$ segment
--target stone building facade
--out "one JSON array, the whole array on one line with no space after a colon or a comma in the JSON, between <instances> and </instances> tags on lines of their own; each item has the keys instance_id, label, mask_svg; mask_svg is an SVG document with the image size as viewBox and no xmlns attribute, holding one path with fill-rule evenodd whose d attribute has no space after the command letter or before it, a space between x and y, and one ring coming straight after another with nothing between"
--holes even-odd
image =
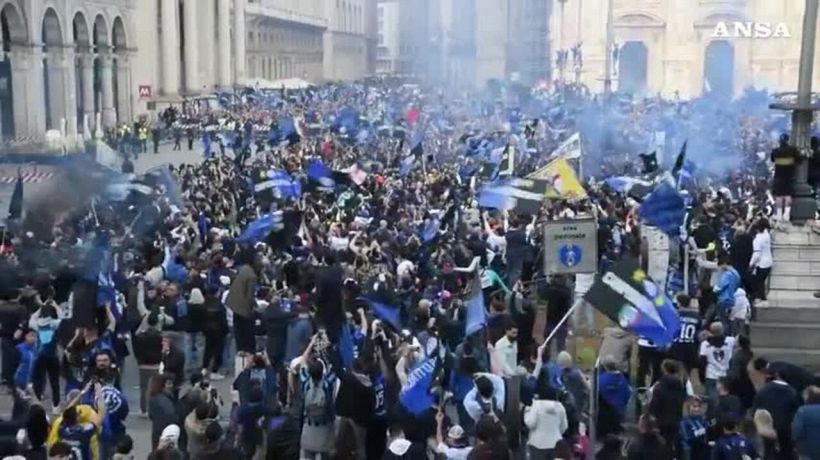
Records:
<instances>
[{"instance_id":1,"label":"stone building facade","mask_svg":"<svg viewBox=\"0 0 820 460\"><path fill-rule=\"evenodd\" d=\"M111 126L120 117L129 118L133 112L131 71L136 50L135 31L131 22L136 0L101 0L93 1L51 0L0 0L0 28L2 40L2 60L0 64L0 132L3 138L41 138L47 130L60 130L70 136L95 129L96 113L101 114L101 123Z\"/></svg>"},{"instance_id":2,"label":"stone building facade","mask_svg":"<svg viewBox=\"0 0 820 460\"><path fill-rule=\"evenodd\" d=\"M269 80L296 77L315 82L340 79L354 79L375 73L377 36L376 0L0 0L0 132L0 139L43 138L47 130L58 130L68 137L84 135L150 114L149 108L160 108L192 97L209 95L218 90L229 90L262 78Z\"/></svg>"},{"instance_id":3,"label":"stone building facade","mask_svg":"<svg viewBox=\"0 0 820 460\"><path fill-rule=\"evenodd\" d=\"M553 50L568 49L581 42L583 62L577 69L570 60L564 79L578 78L594 91L602 91L605 72L607 9L611 1L612 8L614 47L608 52L612 53L613 88L639 94L661 94L671 97L677 94L683 98L698 96L709 90L737 97L746 87L766 88L772 91L795 91L797 82L804 0L564 0L563 5L553 9L550 44ZM820 73L815 72L815 87L820 87Z\"/></svg>"}]
</instances>

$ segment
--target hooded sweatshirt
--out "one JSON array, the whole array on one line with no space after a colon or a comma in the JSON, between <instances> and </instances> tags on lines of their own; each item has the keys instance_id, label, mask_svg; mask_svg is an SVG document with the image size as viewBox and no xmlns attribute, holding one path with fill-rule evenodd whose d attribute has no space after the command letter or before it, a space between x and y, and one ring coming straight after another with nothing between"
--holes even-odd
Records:
<instances>
[{"instance_id":1,"label":"hooded sweatshirt","mask_svg":"<svg viewBox=\"0 0 820 460\"><path fill-rule=\"evenodd\" d=\"M184 424L185 431L187 435L187 447L189 454L193 457L199 455L206 449L208 442L205 431L209 424L214 421L214 419L208 418L200 420L196 417L196 411L192 411L185 419Z\"/></svg>"},{"instance_id":2,"label":"hooded sweatshirt","mask_svg":"<svg viewBox=\"0 0 820 460\"><path fill-rule=\"evenodd\" d=\"M633 335L622 329L615 327L606 327L603 332L603 339L599 353L600 356L612 356L619 365L619 369L626 371L630 358L634 341Z\"/></svg>"},{"instance_id":3,"label":"hooded sweatshirt","mask_svg":"<svg viewBox=\"0 0 820 460\"><path fill-rule=\"evenodd\" d=\"M427 458L425 445L421 443L413 443L406 439L402 438L398 438L390 442L384 456L384 460L394 460L398 459L415 460L426 460Z\"/></svg>"},{"instance_id":4,"label":"hooded sweatshirt","mask_svg":"<svg viewBox=\"0 0 820 460\"><path fill-rule=\"evenodd\" d=\"M731 319L745 320L748 318L750 311L750 303L744 289L739 287L735 293L734 299L734 304L732 308L731 315Z\"/></svg>"},{"instance_id":5,"label":"hooded sweatshirt","mask_svg":"<svg viewBox=\"0 0 820 460\"><path fill-rule=\"evenodd\" d=\"M794 418L792 426L792 436L800 454L808 458L820 458L820 437L815 435L820 432L820 404L808 404L799 408Z\"/></svg>"},{"instance_id":6,"label":"hooded sweatshirt","mask_svg":"<svg viewBox=\"0 0 820 460\"><path fill-rule=\"evenodd\" d=\"M164 448L177 448L178 446L180 435L181 434L179 426L175 424L170 424L164 428L159 438L158 449Z\"/></svg>"},{"instance_id":7,"label":"hooded sweatshirt","mask_svg":"<svg viewBox=\"0 0 820 460\"><path fill-rule=\"evenodd\" d=\"M553 449L558 440L562 439L563 433L568 429L568 423L565 409L563 405L559 402L551 400L534 400L532 405L525 410L524 421L530 431L529 436L528 445L532 446L538 449Z\"/></svg>"},{"instance_id":8,"label":"hooded sweatshirt","mask_svg":"<svg viewBox=\"0 0 820 460\"><path fill-rule=\"evenodd\" d=\"M685 387L681 379L675 376L667 375L663 375L652 391L652 396L649 407L649 413L655 417L660 428L675 431L677 430L683 417L683 406L687 396Z\"/></svg>"}]
</instances>

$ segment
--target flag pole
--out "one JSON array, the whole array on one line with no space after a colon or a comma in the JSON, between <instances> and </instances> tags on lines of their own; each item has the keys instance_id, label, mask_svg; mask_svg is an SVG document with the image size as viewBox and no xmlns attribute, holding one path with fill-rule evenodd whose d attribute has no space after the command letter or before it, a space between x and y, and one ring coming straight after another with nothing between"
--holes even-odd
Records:
<instances>
[{"instance_id":1,"label":"flag pole","mask_svg":"<svg viewBox=\"0 0 820 460\"><path fill-rule=\"evenodd\" d=\"M583 166L584 152L583 147L583 143L579 134L579 145L580 155L578 159L577 158L578 164L578 173L579 179L582 183L584 181Z\"/></svg>"},{"instance_id":2,"label":"flag pole","mask_svg":"<svg viewBox=\"0 0 820 460\"><path fill-rule=\"evenodd\" d=\"M100 225L97 214L95 205L96 199L97 198L95 198L91 200L91 210L95 221L95 225L98 227Z\"/></svg>"},{"instance_id":3,"label":"flag pole","mask_svg":"<svg viewBox=\"0 0 820 460\"><path fill-rule=\"evenodd\" d=\"M576 309L583 303L583 299L578 299L572 306L552 330L548 336L544 339L543 345L546 345L556 334L560 327L564 325L571 316Z\"/></svg>"},{"instance_id":4,"label":"flag pole","mask_svg":"<svg viewBox=\"0 0 820 460\"><path fill-rule=\"evenodd\" d=\"M590 401L590 409L587 424L587 433L589 442L586 454L586 460L595 460L596 455L595 448L597 441L597 431L598 401L598 391L599 387L598 382L598 378L600 363L600 354L597 355L592 374L592 387L590 392L591 396Z\"/></svg>"},{"instance_id":5,"label":"flag pole","mask_svg":"<svg viewBox=\"0 0 820 460\"><path fill-rule=\"evenodd\" d=\"M684 261L683 265L684 271L683 275L684 289L683 291L688 297L689 293L689 245L685 241L684 246Z\"/></svg>"}]
</instances>

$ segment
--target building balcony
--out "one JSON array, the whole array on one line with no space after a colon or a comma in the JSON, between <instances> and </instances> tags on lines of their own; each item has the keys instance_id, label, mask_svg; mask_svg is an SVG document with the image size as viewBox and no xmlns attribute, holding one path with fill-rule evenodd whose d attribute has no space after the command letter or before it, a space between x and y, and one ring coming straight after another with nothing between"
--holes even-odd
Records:
<instances>
[{"instance_id":1,"label":"building balcony","mask_svg":"<svg viewBox=\"0 0 820 460\"><path fill-rule=\"evenodd\" d=\"M248 3L246 6L246 14L251 15L309 26L324 29L328 28L328 22L327 18L306 14L296 11L268 5L264 5L259 3Z\"/></svg>"}]
</instances>

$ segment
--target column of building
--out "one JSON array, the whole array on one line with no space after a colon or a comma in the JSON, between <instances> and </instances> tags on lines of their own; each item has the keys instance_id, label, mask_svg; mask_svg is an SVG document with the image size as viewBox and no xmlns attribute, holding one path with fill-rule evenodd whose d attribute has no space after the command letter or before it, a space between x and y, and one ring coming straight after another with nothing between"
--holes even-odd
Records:
<instances>
[{"instance_id":1,"label":"column of building","mask_svg":"<svg viewBox=\"0 0 820 460\"><path fill-rule=\"evenodd\" d=\"M199 50L197 23L198 21L197 0L185 0L183 4L184 23L185 89L185 94L195 94L200 92L199 73Z\"/></svg>"},{"instance_id":2,"label":"column of building","mask_svg":"<svg viewBox=\"0 0 820 460\"><path fill-rule=\"evenodd\" d=\"M246 75L246 19L245 10L246 0L234 0L234 50L235 80L236 84L241 84Z\"/></svg>"},{"instance_id":3,"label":"column of building","mask_svg":"<svg viewBox=\"0 0 820 460\"><path fill-rule=\"evenodd\" d=\"M222 88L227 88L231 86L232 80L230 63L231 59L230 30L230 21L229 23L230 11L229 0L218 0L217 8L219 52L218 80L219 84Z\"/></svg>"},{"instance_id":4,"label":"column of building","mask_svg":"<svg viewBox=\"0 0 820 460\"><path fill-rule=\"evenodd\" d=\"M129 56L123 53L117 56L117 71L118 91L116 95L118 108L119 111L117 115L119 123L132 122L132 102L131 100L132 94L129 88L132 88L131 79L131 65Z\"/></svg>"},{"instance_id":5,"label":"column of building","mask_svg":"<svg viewBox=\"0 0 820 460\"><path fill-rule=\"evenodd\" d=\"M216 46L215 33L216 29L215 14L215 10L216 0L206 0L198 7L199 19L199 23L197 28L199 31L199 46L204 52L199 54L200 74L200 84L204 91L212 90L216 81L215 63L216 55Z\"/></svg>"},{"instance_id":6,"label":"column of building","mask_svg":"<svg viewBox=\"0 0 820 460\"><path fill-rule=\"evenodd\" d=\"M45 129L45 121L42 110L33 110L34 104L42 104L43 93L42 60L38 63L34 52L22 46L12 44L11 51L7 57L13 70L11 73L12 85L14 89L13 108L16 136L21 137L42 135Z\"/></svg>"},{"instance_id":7,"label":"column of building","mask_svg":"<svg viewBox=\"0 0 820 460\"><path fill-rule=\"evenodd\" d=\"M95 128L95 101L93 76L94 62L94 57L89 48L80 58L82 103L83 111L83 135L87 137L91 136ZM88 131L85 130L87 126Z\"/></svg>"},{"instance_id":8,"label":"column of building","mask_svg":"<svg viewBox=\"0 0 820 460\"><path fill-rule=\"evenodd\" d=\"M178 0L160 0L161 32L161 51L162 55L161 88L163 93L167 95L177 94L179 90L179 38L177 17L178 5Z\"/></svg>"},{"instance_id":9,"label":"column of building","mask_svg":"<svg viewBox=\"0 0 820 460\"><path fill-rule=\"evenodd\" d=\"M109 49L105 49L99 56L101 67L100 77L102 89L102 123L105 128L110 128L116 126L116 113L114 107L113 74L113 57Z\"/></svg>"}]
</instances>

